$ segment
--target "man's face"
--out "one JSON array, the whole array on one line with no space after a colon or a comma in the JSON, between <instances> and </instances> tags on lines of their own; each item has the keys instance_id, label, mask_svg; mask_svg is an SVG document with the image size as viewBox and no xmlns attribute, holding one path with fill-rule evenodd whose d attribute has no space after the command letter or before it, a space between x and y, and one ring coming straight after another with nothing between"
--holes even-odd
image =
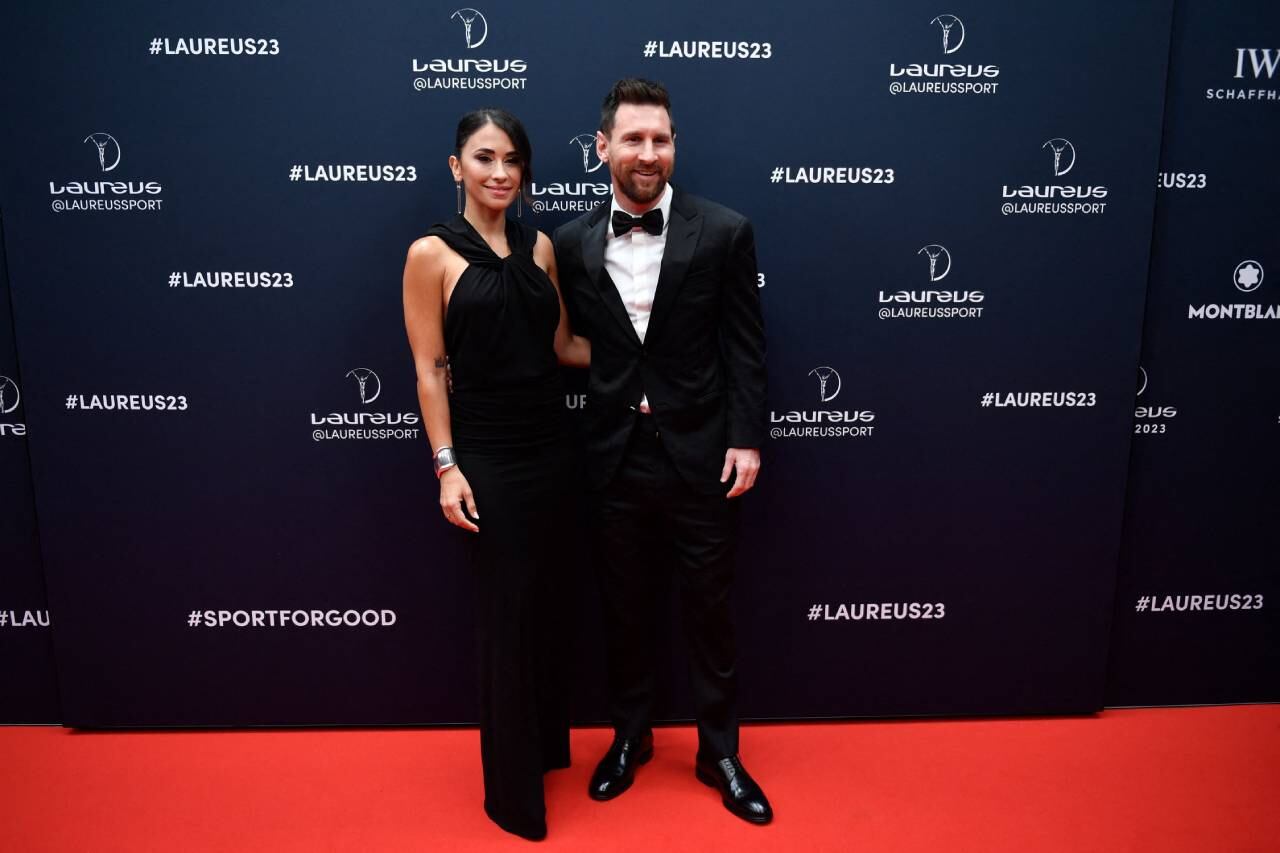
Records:
<instances>
[{"instance_id":1,"label":"man's face","mask_svg":"<svg viewBox=\"0 0 1280 853\"><path fill-rule=\"evenodd\" d=\"M620 204L634 208L636 213L650 208L663 194L674 167L674 136L667 110L661 106L644 104L622 104L617 108L614 125L609 136L597 132L597 149L600 159L608 164Z\"/></svg>"}]
</instances>

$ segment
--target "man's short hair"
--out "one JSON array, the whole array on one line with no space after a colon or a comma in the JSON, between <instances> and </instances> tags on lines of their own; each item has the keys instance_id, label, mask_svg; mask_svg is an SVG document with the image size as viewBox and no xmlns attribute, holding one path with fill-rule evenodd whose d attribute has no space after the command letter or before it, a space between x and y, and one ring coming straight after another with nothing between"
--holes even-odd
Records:
<instances>
[{"instance_id":1,"label":"man's short hair","mask_svg":"<svg viewBox=\"0 0 1280 853\"><path fill-rule=\"evenodd\" d=\"M614 84L603 101L601 115L600 130L606 137L610 136L615 123L616 111L621 104L649 105L660 106L666 110L670 119L673 136L675 131L674 119L672 117L669 92L661 83L641 78L622 78Z\"/></svg>"}]
</instances>

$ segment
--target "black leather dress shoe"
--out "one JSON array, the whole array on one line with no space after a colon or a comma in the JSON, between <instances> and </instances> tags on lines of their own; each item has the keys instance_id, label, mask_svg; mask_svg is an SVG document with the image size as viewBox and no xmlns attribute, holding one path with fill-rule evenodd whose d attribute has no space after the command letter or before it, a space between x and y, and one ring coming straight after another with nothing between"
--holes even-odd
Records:
<instances>
[{"instance_id":1,"label":"black leather dress shoe","mask_svg":"<svg viewBox=\"0 0 1280 853\"><path fill-rule=\"evenodd\" d=\"M724 805L730 812L747 821L758 824L767 824L773 819L773 811L762 790L746 771L737 755L716 760L698 756L694 772L700 781L719 790Z\"/></svg>"},{"instance_id":2,"label":"black leather dress shoe","mask_svg":"<svg viewBox=\"0 0 1280 853\"><path fill-rule=\"evenodd\" d=\"M588 793L591 798L600 801L610 800L625 792L633 783L637 767L649 761L653 756L653 742L651 733L637 738L615 738L610 748L599 763L591 779Z\"/></svg>"}]
</instances>

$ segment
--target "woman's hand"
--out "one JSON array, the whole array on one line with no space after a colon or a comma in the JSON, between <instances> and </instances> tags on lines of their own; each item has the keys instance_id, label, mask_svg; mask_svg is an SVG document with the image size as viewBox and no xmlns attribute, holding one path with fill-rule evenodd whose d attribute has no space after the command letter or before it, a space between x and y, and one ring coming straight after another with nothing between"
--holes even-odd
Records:
<instances>
[{"instance_id":1,"label":"woman's hand","mask_svg":"<svg viewBox=\"0 0 1280 853\"><path fill-rule=\"evenodd\" d=\"M479 532L479 528L470 518L479 519L471 487L459 468L455 466L445 471L440 478L440 506L445 517L449 522L472 532ZM464 502L470 519L464 514L462 508Z\"/></svg>"}]
</instances>

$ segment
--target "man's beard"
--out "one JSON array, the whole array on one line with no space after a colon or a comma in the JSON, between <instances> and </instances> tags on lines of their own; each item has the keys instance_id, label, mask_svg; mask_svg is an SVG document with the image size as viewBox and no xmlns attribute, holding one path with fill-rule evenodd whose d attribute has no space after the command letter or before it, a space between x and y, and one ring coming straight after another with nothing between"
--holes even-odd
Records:
<instances>
[{"instance_id":1,"label":"man's beard","mask_svg":"<svg viewBox=\"0 0 1280 853\"><path fill-rule=\"evenodd\" d=\"M635 172L631 171L618 180L619 188L627 199L637 206L646 206L662 195L667 185L667 180L669 176L660 174L652 189L646 190L639 187L635 179Z\"/></svg>"}]
</instances>

